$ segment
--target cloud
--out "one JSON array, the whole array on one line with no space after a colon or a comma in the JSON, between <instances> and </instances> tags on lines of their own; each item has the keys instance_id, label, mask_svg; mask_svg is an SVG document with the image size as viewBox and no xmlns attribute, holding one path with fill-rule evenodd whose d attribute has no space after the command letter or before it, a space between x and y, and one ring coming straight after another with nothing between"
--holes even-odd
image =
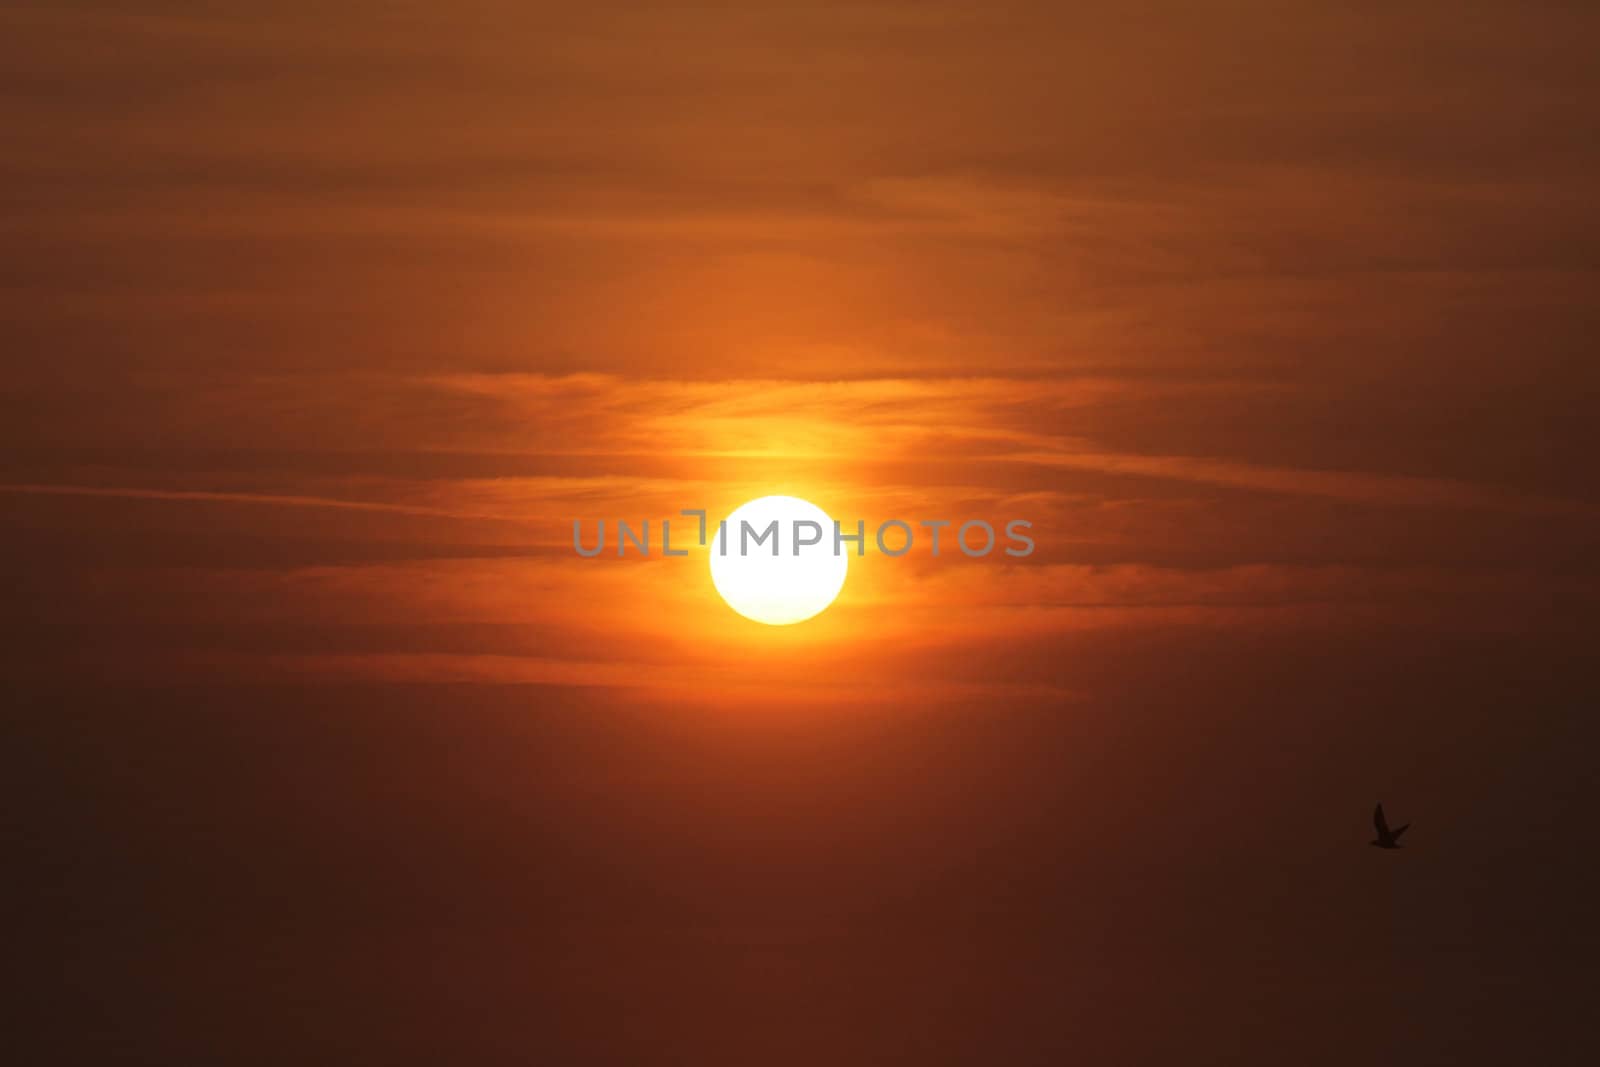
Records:
<instances>
[{"instance_id":1,"label":"cloud","mask_svg":"<svg viewBox=\"0 0 1600 1067\"><path fill-rule=\"evenodd\" d=\"M177 502L222 503L298 508L322 508L434 517L494 520L505 520L513 517L480 512L467 512L442 508L327 497L277 494L73 485L0 484L0 493L34 495L77 496Z\"/></svg>"}]
</instances>

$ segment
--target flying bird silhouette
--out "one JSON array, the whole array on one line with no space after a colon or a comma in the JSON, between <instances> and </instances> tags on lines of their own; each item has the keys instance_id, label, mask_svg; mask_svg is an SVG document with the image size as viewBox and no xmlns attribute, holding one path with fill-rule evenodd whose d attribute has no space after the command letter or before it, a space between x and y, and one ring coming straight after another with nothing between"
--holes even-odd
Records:
<instances>
[{"instance_id":1,"label":"flying bird silhouette","mask_svg":"<svg viewBox=\"0 0 1600 1067\"><path fill-rule=\"evenodd\" d=\"M1409 828L1409 822L1391 830L1386 820L1382 804L1380 803L1375 807L1373 818L1375 829L1378 836L1368 843L1372 846L1387 849L1396 849L1401 847L1398 842L1399 837Z\"/></svg>"}]
</instances>

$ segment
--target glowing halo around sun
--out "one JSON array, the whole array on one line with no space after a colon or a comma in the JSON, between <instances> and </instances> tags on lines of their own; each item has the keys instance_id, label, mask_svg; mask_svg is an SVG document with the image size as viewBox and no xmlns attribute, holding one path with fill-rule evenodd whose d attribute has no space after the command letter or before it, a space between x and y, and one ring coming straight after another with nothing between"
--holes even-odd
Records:
<instances>
[{"instance_id":1,"label":"glowing halo around sun","mask_svg":"<svg viewBox=\"0 0 1600 1067\"><path fill-rule=\"evenodd\" d=\"M754 621L770 625L790 625L816 616L837 598L847 575L849 542L835 554L833 520L816 505L796 497L775 495L750 500L734 510L711 540L710 569L714 587L734 611ZM816 544L796 545L796 521L815 523L822 531ZM757 545L756 538L777 522L775 555L772 535ZM798 532L807 540L815 534L813 528L802 526ZM753 533L742 537L742 523L748 523Z\"/></svg>"}]
</instances>

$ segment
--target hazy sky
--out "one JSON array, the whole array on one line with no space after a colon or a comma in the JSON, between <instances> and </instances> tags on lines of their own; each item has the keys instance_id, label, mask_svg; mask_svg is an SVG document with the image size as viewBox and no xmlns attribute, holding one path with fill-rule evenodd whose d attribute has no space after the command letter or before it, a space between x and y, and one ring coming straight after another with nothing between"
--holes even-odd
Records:
<instances>
[{"instance_id":1,"label":"hazy sky","mask_svg":"<svg viewBox=\"0 0 1600 1067\"><path fill-rule=\"evenodd\" d=\"M89 1037L176 1061L458 1057L464 1062L774 1063L1166 1062L1197 1047L1232 1062L1556 1062L1570 1043L1592 798L1593 612L1600 600L1596 334L1597 12L1585 3L684 4L49 2L1 12L0 529L8 623L0 661L20 701L8 755L27 802L15 822L36 887L43 978ZM716 598L703 560L577 559L571 520L659 519L780 491L808 497L841 519L1032 519L1033 558L866 558L827 614L788 631L748 624ZM1376 799L1417 828L1396 856L1364 847ZM1410 1013L1362 1031L1376 994ZM211 1023L190 1029L175 1004L200 997Z\"/></svg>"}]
</instances>

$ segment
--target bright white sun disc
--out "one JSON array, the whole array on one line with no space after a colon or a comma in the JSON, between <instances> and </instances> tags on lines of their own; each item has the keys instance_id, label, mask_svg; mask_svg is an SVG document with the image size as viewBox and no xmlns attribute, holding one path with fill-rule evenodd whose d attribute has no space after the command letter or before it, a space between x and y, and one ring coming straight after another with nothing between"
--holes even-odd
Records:
<instances>
[{"instance_id":1,"label":"bright white sun disc","mask_svg":"<svg viewBox=\"0 0 1600 1067\"><path fill-rule=\"evenodd\" d=\"M749 501L733 511L713 537L710 549L710 567L713 584L725 601L739 614L758 622L776 626L797 623L819 614L838 596L846 576L849 552L855 550L854 542L847 542L835 553L833 520L816 505L794 496L768 496Z\"/></svg>"}]
</instances>

